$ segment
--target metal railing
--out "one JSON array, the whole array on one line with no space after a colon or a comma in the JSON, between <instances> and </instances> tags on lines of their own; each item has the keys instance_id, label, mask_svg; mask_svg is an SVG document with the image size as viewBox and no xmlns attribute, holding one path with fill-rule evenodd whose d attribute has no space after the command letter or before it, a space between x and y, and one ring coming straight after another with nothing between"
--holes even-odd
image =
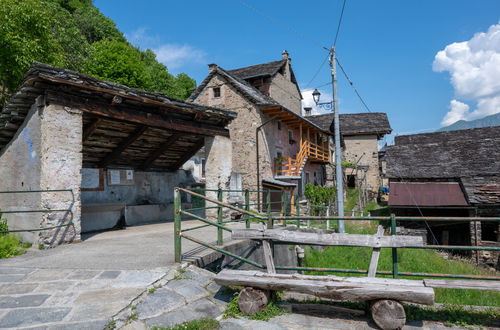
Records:
<instances>
[{"instance_id":1,"label":"metal railing","mask_svg":"<svg viewBox=\"0 0 500 330\"><path fill-rule=\"evenodd\" d=\"M320 222L344 220L355 221L368 221L385 222L390 224L390 235L396 235L397 222L421 222L425 221L432 222L493 222L500 223L500 218L472 217L398 217L394 215L388 216L334 216L324 217L300 215L300 207L295 207L295 212L291 211L287 214L285 204L293 204L282 199L281 215L273 215L271 210L270 190L259 191L251 190L239 191L231 190L245 195L245 202L242 208L223 202L223 193L232 191L230 190L211 190L217 193L217 198L211 198L184 188L175 188L174 195L174 214L175 218L174 233L175 262L182 262L182 239L188 240L264 270L266 266L230 252L222 248L223 242L223 231L233 232L227 225L228 223L245 222L245 227L249 228L252 221L267 223L267 228L274 228L276 222L284 226L292 223L300 227L302 221L316 221ZM404 272L399 271L398 248L390 248L392 252L392 271L377 271L375 274L396 277L400 276L444 278L467 279L500 280L500 276L493 276ZM208 202L215 204L217 209L216 222L182 209L181 198L181 193L201 198ZM424 245L399 248L445 250L480 251L500 251L500 247L467 246L463 245ZM307 271L360 274L368 274L368 270L360 269L352 269L304 267L274 266L278 270ZM210 226L217 227L217 237L215 245L185 234L186 232ZM250 192L265 193L266 197L267 213L261 213L250 208ZM182 214L191 217L204 223L204 225L182 229ZM239 212L243 215L242 219L228 220L223 220L223 207ZM274 244L296 245L296 243L274 242ZM294 198L297 206L299 198Z\"/></svg>"},{"instance_id":2,"label":"metal railing","mask_svg":"<svg viewBox=\"0 0 500 330\"><path fill-rule=\"evenodd\" d=\"M71 193L71 202L69 208L65 209L37 209L39 208L31 209L13 209L3 210L0 204L0 221L3 215L10 214L37 213L65 213L69 215L69 222L54 226L39 228L19 229L3 231L0 231L1 234L7 233L30 232L34 232L50 230L74 225L73 220L73 213L72 208L74 204L75 200L74 193L72 189L51 189L46 190L12 190L0 191L0 194L19 194L46 193L67 192Z\"/></svg>"}]
</instances>

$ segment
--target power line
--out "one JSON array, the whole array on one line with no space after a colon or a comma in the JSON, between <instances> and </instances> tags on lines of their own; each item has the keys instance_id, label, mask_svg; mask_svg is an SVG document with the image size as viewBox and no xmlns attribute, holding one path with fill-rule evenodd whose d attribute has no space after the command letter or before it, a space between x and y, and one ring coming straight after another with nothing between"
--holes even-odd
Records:
<instances>
[{"instance_id":1,"label":"power line","mask_svg":"<svg viewBox=\"0 0 500 330\"><path fill-rule=\"evenodd\" d=\"M300 38L312 44L321 48L326 48L323 46L317 41L313 39L298 31L284 22L279 20L264 12L254 7L246 2L242 0L234 0L238 2L243 6L253 11L259 15L274 23L294 34Z\"/></svg>"},{"instance_id":2,"label":"power line","mask_svg":"<svg viewBox=\"0 0 500 330\"><path fill-rule=\"evenodd\" d=\"M344 0L339 20L335 37L333 46L335 47L336 45L339 34L340 29L344 12L345 7L346 3L346 0Z\"/></svg>"},{"instance_id":3,"label":"power line","mask_svg":"<svg viewBox=\"0 0 500 330\"><path fill-rule=\"evenodd\" d=\"M328 59L330 55L331 54L327 54L327 56L326 56L321 64L311 79L308 83L304 88L310 87L308 86L315 80L317 76L321 71L323 67Z\"/></svg>"},{"instance_id":4,"label":"power line","mask_svg":"<svg viewBox=\"0 0 500 330\"><path fill-rule=\"evenodd\" d=\"M336 60L336 61L339 66L345 77L348 81L351 86L361 102L364 106L368 112L372 112L366 103L363 99L354 85L352 81L347 74L345 70L339 61L337 57Z\"/></svg>"}]
</instances>

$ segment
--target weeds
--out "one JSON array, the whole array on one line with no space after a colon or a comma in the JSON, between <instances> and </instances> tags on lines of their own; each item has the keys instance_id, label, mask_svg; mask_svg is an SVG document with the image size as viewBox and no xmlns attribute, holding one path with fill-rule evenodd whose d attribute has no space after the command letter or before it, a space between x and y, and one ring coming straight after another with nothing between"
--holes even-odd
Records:
<instances>
[{"instance_id":1,"label":"weeds","mask_svg":"<svg viewBox=\"0 0 500 330\"><path fill-rule=\"evenodd\" d=\"M7 233L9 229L7 223L7 219L0 219L0 259L4 258L8 258L23 254L25 253L27 248L31 247L31 243L23 243L17 235L9 234Z\"/></svg>"},{"instance_id":2,"label":"weeds","mask_svg":"<svg viewBox=\"0 0 500 330\"><path fill-rule=\"evenodd\" d=\"M151 330L214 330L219 329L220 325L218 321L214 319L209 318L205 318L203 319L195 320L182 323L182 324L170 328L152 327Z\"/></svg>"},{"instance_id":3,"label":"weeds","mask_svg":"<svg viewBox=\"0 0 500 330\"><path fill-rule=\"evenodd\" d=\"M228 303L226 309L223 313L224 318L238 318L245 317L249 319L254 320L267 321L272 318L286 313L287 312L277 305L277 301L276 299L269 301L268 305L262 311L257 313L253 315L246 315L240 311L238 303L238 294L235 294L234 298Z\"/></svg>"}]
</instances>

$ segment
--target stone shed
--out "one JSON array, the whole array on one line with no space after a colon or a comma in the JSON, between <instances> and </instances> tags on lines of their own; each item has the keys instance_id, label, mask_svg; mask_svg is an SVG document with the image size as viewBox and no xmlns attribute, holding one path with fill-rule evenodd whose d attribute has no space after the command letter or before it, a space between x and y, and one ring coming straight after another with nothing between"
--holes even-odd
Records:
<instances>
[{"instance_id":1,"label":"stone shed","mask_svg":"<svg viewBox=\"0 0 500 330\"><path fill-rule=\"evenodd\" d=\"M173 187L194 182L189 172L178 169L206 144L210 145L217 136L230 136L226 126L237 115L231 112L179 101L158 93L152 93L101 80L79 73L38 63L29 70L21 86L0 113L0 191L32 191L32 193L0 193L0 210L63 210L67 211L4 214L11 230L37 229L41 231L21 233L24 240L51 246L80 239L80 233L128 225L172 219ZM45 190L65 190L47 192Z\"/></svg>"}]
</instances>

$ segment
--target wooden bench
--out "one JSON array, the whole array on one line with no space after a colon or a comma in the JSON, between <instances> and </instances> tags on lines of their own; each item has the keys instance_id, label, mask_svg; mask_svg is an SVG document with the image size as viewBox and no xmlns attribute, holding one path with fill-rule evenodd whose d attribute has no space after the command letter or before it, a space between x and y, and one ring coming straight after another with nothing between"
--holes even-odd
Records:
<instances>
[{"instance_id":1,"label":"wooden bench","mask_svg":"<svg viewBox=\"0 0 500 330\"><path fill-rule=\"evenodd\" d=\"M428 305L434 304L434 292L433 287L459 288L493 290L500 290L500 286L497 281L451 280L410 280L379 278L375 278L380 254L380 249L386 247L396 248L425 245L421 236L385 236L383 227L379 226L375 235L346 234L327 232L313 232L296 229L266 229L263 225L258 229L245 229L233 230L232 239L247 239L262 240L267 272L242 270L223 270L216 276L215 280L219 285L230 286L244 286L238 300L241 311L247 314L253 314L263 309L268 301L270 291L293 291L336 300L363 301L369 302L374 321L383 329L394 329L401 328L406 323L406 316L401 301ZM295 274L276 274L270 244L270 240L275 241L308 245L371 247L373 249L367 277L318 276Z\"/></svg>"}]
</instances>

